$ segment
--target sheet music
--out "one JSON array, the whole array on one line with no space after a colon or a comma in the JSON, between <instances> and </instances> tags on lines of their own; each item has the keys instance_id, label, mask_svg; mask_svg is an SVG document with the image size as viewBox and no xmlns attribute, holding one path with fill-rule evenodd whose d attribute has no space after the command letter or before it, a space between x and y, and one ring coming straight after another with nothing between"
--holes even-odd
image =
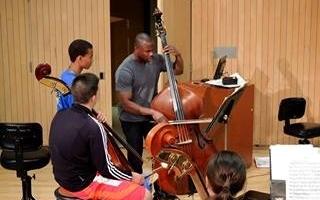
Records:
<instances>
[{"instance_id":1,"label":"sheet music","mask_svg":"<svg viewBox=\"0 0 320 200\"><path fill-rule=\"evenodd\" d=\"M320 199L320 158L315 157L313 161L308 159L306 160L293 161L289 163L288 178L286 185L287 200L313 200Z\"/></svg>"},{"instance_id":2,"label":"sheet music","mask_svg":"<svg viewBox=\"0 0 320 200\"><path fill-rule=\"evenodd\" d=\"M285 186L283 189L285 193L285 198L288 200L315 200L320 199L320 157L319 148L316 148L311 145L271 145L270 148L271 170L271 178L272 182L280 180L284 180ZM271 197L276 191L277 195L279 191L279 186L275 185L275 189L271 187Z\"/></svg>"},{"instance_id":3,"label":"sheet music","mask_svg":"<svg viewBox=\"0 0 320 200\"><path fill-rule=\"evenodd\" d=\"M287 180L288 178L288 168L289 162L298 157L299 158L309 157L311 154L314 155L314 150L312 145L272 145L270 146L271 168L271 179L274 180Z\"/></svg>"}]
</instances>

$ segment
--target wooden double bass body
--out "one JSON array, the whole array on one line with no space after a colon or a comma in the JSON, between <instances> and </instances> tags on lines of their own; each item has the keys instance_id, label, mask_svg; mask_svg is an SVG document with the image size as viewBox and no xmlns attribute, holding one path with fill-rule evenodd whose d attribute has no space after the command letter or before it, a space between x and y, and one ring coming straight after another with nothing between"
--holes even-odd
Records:
<instances>
[{"instance_id":1,"label":"wooden double bass body","mask_svg":"<svg viewBox=\"0 0 320 200\"><path fill-rule=\"evenodd\" d=\"M149 133L146 139L146 147L154 158L153 169L161 166L161 162L167 163L169 167L165 169L162 169L157 172L159 176L158 183L161 189L169 193L178 195L185 194L190 194L198 192L202 199L206 199L208 196L205 185L205 174L208 161L217 151L212 141L204 136L201 132L198 124L187 124L171 125L167 123L159 123ZM203 103L197 91L185 85L176 83L173 72L172 66L170 66L170 60L169 55L165 55L165 59L167 67L167 71L170 87L166 88L155 97L151 104L152 108L161 112L170 120L177 120L198 119L202 113ZM161 14L157 9L155 13L156 21L156 25L163 47L167 45L164 30L161 23Z\"/></svg>"},{"instance_id":2,"label":"wooden double bass body","mask_svg":"<svg viewBox=\"0 0 320 200\"><path fill-rule=\"evenodd\" d=\"M192 164L192 170L189 170L188 174L181 176L181 170L170 170L164 169L158 171L159 176L158 181L161 189L172 194L182 195L183 194L191 194L197 191L204 200L207 196L205 185L205 179L206 167L209 160L217 151L212 141L202 134L198 124L178 125L171 125L167 123L159 123L148 134L146 142L147 147L152 155L156 156L163 151L178 151L182 154L189 157L190 161ZM179 94L181 95L181 100L186 114L184 119L195 119L199 118L202 111L202 102L196 92L182 84L183 85L178 85ZM174 114L171 102L168 97L170 88L165 88L153 101L151 107L164 113L167 118L174 121ZM155 159L154 168L158 167L161 161L167 162L162 159ZM190 183L192 181L196 191Z\"/></svg>"}]
</instances>

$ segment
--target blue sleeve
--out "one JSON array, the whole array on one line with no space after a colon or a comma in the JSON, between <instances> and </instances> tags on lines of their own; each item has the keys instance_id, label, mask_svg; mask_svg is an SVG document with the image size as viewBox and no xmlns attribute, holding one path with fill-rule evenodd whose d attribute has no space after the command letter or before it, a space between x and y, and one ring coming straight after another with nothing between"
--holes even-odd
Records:
<instances>
[{"instance_id":1,"label":"blue sleeve","mask_svg":"<svg viewBox=\"0 0 320 200\"><path fill-rule=\"evenodd\" d=\"M70 94L66 96L62 96L58 97L57 106L57 111L59 111L70 108L72 105L74 101L73 98L72 94Z\"/></svg>"},{"instance_id":2,"label":"blue sleeve","mask_svg":"<svg viewBox=\"0 0 320 200\"><path fill-rule=\"evenodd\" d=\"M58 97L57 104L57 111L58 111L70 108L72 105L74 101L72 94L70 94L66 96L62 96ZM68 70L67 70L63 72L60 77L62 81L63 81L67 84L70 89L72 84L72 83L76 76L76 74Z\"/></svg>"}]
</instances>

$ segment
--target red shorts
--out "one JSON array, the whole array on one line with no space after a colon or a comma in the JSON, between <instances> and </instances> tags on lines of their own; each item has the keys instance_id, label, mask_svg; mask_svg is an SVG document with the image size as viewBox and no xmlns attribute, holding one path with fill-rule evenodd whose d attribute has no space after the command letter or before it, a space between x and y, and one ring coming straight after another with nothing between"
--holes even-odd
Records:
<instances>
[{"instance_id":1,"label":"red shorts","mask_svg":"<svg viewBox=\"0 0 320 200\"><path fill-rule=\"evenodd\" d=\"M72 194L76 197L85 200L89 200L87 199L94 200L140 200L144 199L145 194L146 190L144 187L132 182L128 181L120 180L122 181L108 179L99 175L97 175L91 184L87 187L81 191L77 192L72 192Z\"/></svg>"}]
</instances>

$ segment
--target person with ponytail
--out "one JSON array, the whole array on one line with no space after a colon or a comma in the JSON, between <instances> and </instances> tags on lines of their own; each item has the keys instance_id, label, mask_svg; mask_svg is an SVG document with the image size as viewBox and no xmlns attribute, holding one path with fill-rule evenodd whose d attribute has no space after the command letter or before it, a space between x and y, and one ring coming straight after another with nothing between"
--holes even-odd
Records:
<instances>
[{"instance_id":1,"label":"person with ponytail","mask_svg":"<svg viewBox=\"0 0 320 200\"><path fill-rule=\"evenodd\" d=\"M215 155L209 162L207 168L206 184L208 192L210 196L209 199L212 200L234 200L235 196L243 187L245 183L246 179L246 167L245 163L241 157L237 153L230 151L221 151Z\"/></svg>"}]
</instances>

